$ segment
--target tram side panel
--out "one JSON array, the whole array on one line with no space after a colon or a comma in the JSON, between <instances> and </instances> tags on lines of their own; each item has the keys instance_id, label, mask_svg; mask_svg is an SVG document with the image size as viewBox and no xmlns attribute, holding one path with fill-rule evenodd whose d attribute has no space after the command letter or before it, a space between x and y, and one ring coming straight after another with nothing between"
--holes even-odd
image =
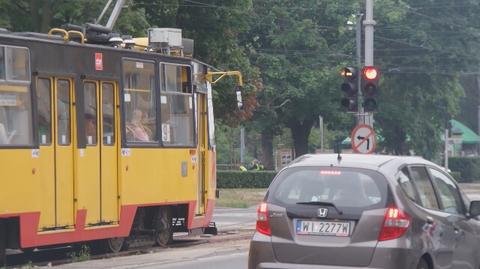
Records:
<instances>
[{"instance_id":1,"label":"tram side panel","mask_svg":"<svg viewBox=\"0 0 480 269\"><path fill-rule=\"evenodd\" d=\"M187 203L195 199L195 169L191 163L190 149L152 149L130 148L128 149L123 149L121 160L122 186L122 203L125 205L136 205L141 206L169 204Z\"/></svg>"},{"instance_id":2,"label":"tram side panel","mask_svg":"<svg viewBox=\"0 0 480 269\"><path fill-rule=\"evenodd\" d=\"M83 136L83 132L77 131L77 124L86 124L76 120L85 115L76 115L77 107L72 112L72 139L75 176L70 179L74 182L75 196L66 198L56 193L54 138L50 146L35 148L32 141L30 146L12 149L0 148L1 187L0 192L0 218L23 216L21 224L29 229L34 226L39 233L60 226L71 230L60 237L53 234L36 234L29 230L22 230L24 243L28 247L96 239L103 237L94 231L77 231L92 225L111 225L109 216L118 217L120 229L107 233L111 236L124 236L128 233L122 225L133 222L131 213L122 216L122 212L133 212L129 208L164 205L188 205L189 228L206 227L210 221L215 197L215 152L210 148L205 153L205 158L201 168L205 170L206 206L204 214L196 216L199 191L199 163L200 153L196 144L189 147L137 147L129 145L120 145L120 127L117 128L118 184L118 207L112 206L105 207L103 217L101 200L102 194L99 178L101 174L99 148L102 140L101 127L97 127L97 141L89 141L88 136L82 138L87 145L83 148L79 147L76 135ZM94 54L101 49L88 49L88 54L81 48L66 48L60 45L36 45L36 51L31 60L36 65L33 71L41 71L54 81L55 73L61 78L71 78L72 86L83 86L85 81L91 79L97 88L97 108L100 112L100 80L94 78L84 65L94 68ZM58 218L58 210L64 203L63 199L70 199L74 205L71 210L74 220L65 222ZM57 101L52 94L52 111L51 136L58 135L54 103ZM105 62L104 68L121 66L119 52L114 61ZM0 100L2 93L6 93L3 98L10 98L13 89L0 85ZM119 69L111 69L106 73L120 75ZM52 55L59 52L59 57L50 60L48 55ZM80 57L91 59L84 63L76 60ZM119 111L117 125L124 115ZM82 216L79 212L86 214L86 220L77 218ZM74 62L77 64L65 66L64 62ZM103 122L98 111L97 122ZM113 59L112 53L105 53L104 57L108 56ZM83 79L80 73L87 73L87 78ZM77 106L86 104L78 101ZM119 78L111 78L120 83ZM162 139L163 134L159 134L158 139ZM35 125L30 121L30 128ZM56 88L52 84L52 92Z\"/></svg>"}]
</instances>

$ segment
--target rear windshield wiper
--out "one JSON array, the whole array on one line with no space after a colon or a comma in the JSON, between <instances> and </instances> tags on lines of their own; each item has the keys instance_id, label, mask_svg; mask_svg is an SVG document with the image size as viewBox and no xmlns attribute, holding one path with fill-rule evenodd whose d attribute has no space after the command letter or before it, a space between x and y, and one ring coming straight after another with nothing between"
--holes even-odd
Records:
<instances>
[{"instance_id":1,"label":"rear windshield wiper","mask_svg":"<svg viewBox=\"0 0 480 269\"><path fill-rule=\"evenodd\" d=\"M332 207L341 215L343 215L343 211L339 210L334 204L330 202L316 201L311 201L307 202L298 202L295 204L304 205L311 205L328 206Z\"/></svg>"}]
</instances>

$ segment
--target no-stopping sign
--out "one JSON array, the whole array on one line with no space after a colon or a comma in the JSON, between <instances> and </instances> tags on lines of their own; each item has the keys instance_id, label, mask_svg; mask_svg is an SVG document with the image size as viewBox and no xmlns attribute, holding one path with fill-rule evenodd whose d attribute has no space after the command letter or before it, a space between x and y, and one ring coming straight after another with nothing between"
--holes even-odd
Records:
<instances>
[{"instance_id":1,"label":"no-stopping sign","mask_svg":"<svg viewBox=\"0 0 480 269\"><path fill-rule=\"evenodd\" d=\"M367 125L362 125L357 126L352 132L351 138L352 148L355 153L367 154L371 154L375 151L376 143L376 137L375 132L371 126Z\"/></svg>"}]
</instances>

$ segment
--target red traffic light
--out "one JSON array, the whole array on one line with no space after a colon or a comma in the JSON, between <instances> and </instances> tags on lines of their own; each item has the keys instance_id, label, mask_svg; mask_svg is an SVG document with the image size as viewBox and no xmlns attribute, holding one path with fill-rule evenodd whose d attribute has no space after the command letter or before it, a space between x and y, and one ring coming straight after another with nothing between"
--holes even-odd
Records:
<instances>
[{"instance_id":1,"label":"red traffic light","mask_svg":"<svg viewBox=\"0 0 480 269\"><path fill-rule=\"evenodd\" d=\"M364 79L369 80L378 80L379 78L379 71L376 67L372 66L367 66L363 68L362 72Z\"/></svg>"}]
</instances>

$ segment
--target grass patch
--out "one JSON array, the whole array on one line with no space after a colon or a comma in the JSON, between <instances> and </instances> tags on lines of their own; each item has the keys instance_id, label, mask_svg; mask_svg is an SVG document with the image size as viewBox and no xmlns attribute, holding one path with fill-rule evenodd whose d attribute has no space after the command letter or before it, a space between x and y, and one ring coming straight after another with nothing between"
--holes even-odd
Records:
<instances>
[{"instance_id":1,"label":"grass patch","mask_svg":"<svg viewBox=\"0 0 480 269\"><path fill-rule=\"evenodd\" d=\"M72 262L80 262L90 260L90 249L88 245L83 244L80 249L80 250L69 253L70 259L71 257Z\"/></svg>"},{"instance_id":2,"label":"grass patch","mask_svg":"<svg viewBox=\"0 0 480 269\"><path fill-rule=\"evenodd\" d=\"M220 198L216 200L216 205L220 207L245 208L247 208L259 204L263 199L267 190L262 188L263 189L220 189Z\"/></svg>"}]
</instances>

